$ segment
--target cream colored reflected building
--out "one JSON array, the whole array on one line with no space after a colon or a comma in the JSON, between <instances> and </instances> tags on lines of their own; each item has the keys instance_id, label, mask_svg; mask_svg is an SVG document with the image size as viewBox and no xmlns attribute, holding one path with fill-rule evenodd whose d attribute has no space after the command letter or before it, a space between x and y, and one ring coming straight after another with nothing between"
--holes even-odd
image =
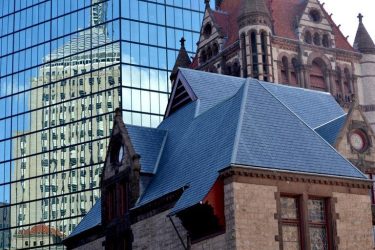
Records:
<instances>
[{"instance_id":1,"label":"cream colored reflected building","mask_svg":"<svg viewBox=\"0 0 375 250\"><path fill-rule=\"evenodd\" d=\"M120 83L120 44L112 42L105 25L100 25L89 29L82 30L70 40L42 59L45 65L39 68L38 75L32 79L29 110L33 110L27 120L30 124L30 133L24 132L22 136L18 137L13 145L13 152L16 158L12 180L21 180L12 184L11 189L11 204L15 204L11 209L11 226L22 226L12 231L12 249L33 247L34 242L31 238L21 233L30 230L37 224L48 225L50 229L63 238L71 232L100 196L99 183L102 166L106 153L107 141L111 127L114 107L120 107L119 87ZM103 3L92 8L91 18L92 26L102 23L105 17L106 7ZM38 236L37 246L41 246L40 242L47 246L55 243L48 234Z\"/></svg>"}]
</instances>

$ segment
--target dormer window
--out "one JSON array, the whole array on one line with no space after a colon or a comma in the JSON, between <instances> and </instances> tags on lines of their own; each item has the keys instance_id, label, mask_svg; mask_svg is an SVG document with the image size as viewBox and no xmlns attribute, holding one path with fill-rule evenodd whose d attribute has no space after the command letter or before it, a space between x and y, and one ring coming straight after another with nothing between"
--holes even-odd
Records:
<instances>
[{"instance_id":1,"label":"dormer window","mask_svg":"<svg viewBox=\"0 0 375 250\"><path fill-rule=\"evenodd\" d=\"M321 22L322 18L322 17L319 10L315 9L311 9L309 12L309 16L312 21L316 23L317 23Z\"/></svg>"},{"instance_id":2,"label":"dormer window","mask_svg":"<svg viewBox=\"0 0 375 250\"><path fill-rule=\"evenodd\" d=\"M212 32L212 25L209 23L207 23L204 27L203 32L206 38L210 36Z\"/></svg>"}]
</instances>

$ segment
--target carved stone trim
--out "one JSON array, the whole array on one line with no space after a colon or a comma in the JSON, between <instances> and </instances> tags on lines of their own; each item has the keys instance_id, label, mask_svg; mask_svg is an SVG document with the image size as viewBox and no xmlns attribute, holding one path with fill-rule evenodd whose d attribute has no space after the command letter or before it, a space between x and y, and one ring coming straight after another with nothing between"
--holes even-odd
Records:
<instances>
[{"instance_id":1,"label":"carved stone trim","mask_svg":"<svg viewBox=\"0 0 375 250\"><path fill-rule=\"evenodd\" d=\"M229 178L235 178L235 181L239 182L252 183L254 179L262 179L265 186L266 185L278 185L280 181L290 183L297 183L314 184L339 187L337 188L341 191L346 190L350 193L352 193L354 189L359 190L361 189L367 193L368 189L372 189L372 182L368 180L344 179L345 178L312 175L297 173L282 172L280 171L249 168L235 166L237 167L231 167L222 171L220 175L225 180ZM340 188L344 187L345 189Z\"/></svg>"}]
</instances>

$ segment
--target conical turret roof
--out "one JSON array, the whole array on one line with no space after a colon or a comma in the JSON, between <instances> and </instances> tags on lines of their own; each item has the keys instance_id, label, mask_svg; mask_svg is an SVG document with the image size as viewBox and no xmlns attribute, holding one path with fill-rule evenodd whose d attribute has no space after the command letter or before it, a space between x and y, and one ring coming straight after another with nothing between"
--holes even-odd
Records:
<instances>
[{"instance_id":1,"label":"conical turret roof","mask_svg":"<svg viewBox=\"0 0 375 250\"><path fill-rule=\"evenodd\" d=\"M241 3L241 10L240 15L244 15L252 13L261 13L270 16L269 10L268 9L264 0L242 0Z\"/></svg>"},{"instance_id":2,"label":"conical turret roof","mask_svg":"<svg viewBox=\"0 0 375 250\"><path fill-rule=\"evenodd\" d=\"M174 67L170 76L170 80L172 80L173 81L177 75L178 69L180 67L184 68L188 68L191 64L191 61L189 56L185 48L185 41L186 41L183 36L180 41L181 45L178 56L175 63Z\"/></svg>"},{"instance_id":3,"label":"conical turret roof","mask_svg":"<svg viewBox=\"0 0 375 250\"><path fill-rule=\"evenodd\" d=\"M356 35L353 47L357 50L362 53L369 54L375 54L375 45L373 41L365 27L362 21L363 17L360 13L358 16L359 20L359 24Z\"/></svg>"}]
</instances>

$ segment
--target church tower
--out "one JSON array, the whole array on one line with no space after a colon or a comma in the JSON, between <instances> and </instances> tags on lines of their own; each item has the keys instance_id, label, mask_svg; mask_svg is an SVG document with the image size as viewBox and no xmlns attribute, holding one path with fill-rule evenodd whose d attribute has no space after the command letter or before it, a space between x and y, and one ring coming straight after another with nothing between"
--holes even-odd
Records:
<instances>
[{"instance_id":1,"label":"church tower","mask_svg":"<svg viewBox=\"0 0 375 250\"><path fill-rule=\"evenodd\" d=\"M358 83L358 90L359 102L365 112L365 115L371 125L372 128L375 129L375 45L369 34L366 29L363 23L363 17L360 13L358 16L359 20L359 24L354 43L354 48L362 53L362 57L359 62L360 68Z\"/></svg>"},{"instance_id":2,"label":"church tower","mask_svg":"<svg viewBox=\"0 0 375 250\"><path fill-rule=\"evenodd\" d=\"M241 75L244 77L252 77L266 81L273 81L272 68L272 62L270 40L272 27L271 18L269 11L264 0L242 0L241 3L240 13L237 20L238 24L239 32L241 53L240 58L242 71Z\"/></svg>"}]
</instances>

